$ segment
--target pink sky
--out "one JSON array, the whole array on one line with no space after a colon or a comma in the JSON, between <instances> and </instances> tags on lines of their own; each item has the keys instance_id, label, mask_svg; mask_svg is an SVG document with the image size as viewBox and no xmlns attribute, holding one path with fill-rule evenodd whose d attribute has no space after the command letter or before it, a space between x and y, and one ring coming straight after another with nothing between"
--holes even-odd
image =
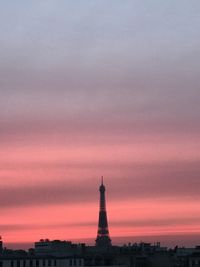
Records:
<instances>
[{"instance_id":1,"label":"pink sky","mask_svg":"<svg viewBox=\"0 0 200 267\"><path fill-rule=\"evenodd\" d=\"M135 138L141 141L119 143L114 141L106 144L102 142L90 143L82 141L70 143L60 139L55 145L48 137L44 139L40 138L37 144L23 137L23 146L16 144L3 145L0 153L1 165L0 174L2 178L0 200L2 204L1 213L1 232L6 242L33 242L41 238L87 240L88 238L95 239L97 227L100 174L105 174L105 181L107 188L108 214L111 237L131 237L132 242L146 237L153 236L159 241L159 236L166 235L189 235L200 234L199 222L200 218L199 179L199 165L198 161L199 151L195 138L192 142L186 138L173 139L164 137L168 142L163 142L162 136L158 137L156 142L152 142L146 137ZM188 152L183 154L183 147Z\"/></svg>"},{"instance_id":2,"label":"pink sky","mask_svg":"<svg viewBox=\"0 0 200 267\"><path fill-rule=\"evenodd\" d=\"M200 129L199 125L200 103L199 77L200 47L199 29L200 21L200 4L195 1L170 0L165 3L157 1L118 1L114 0L88 1L28 1L23 0L16 4L0 3L0 74L0 210L1 214L0 233L6 243L33 242L41 238L59 239L96 240L100 177L104 175L107 192L107 203L110 233L115 242L122 242L145 240L154 242L160 240L169 245L197 245L200 234L200 199L199 195L200 181Z\"/></svg>"}]
</instances>

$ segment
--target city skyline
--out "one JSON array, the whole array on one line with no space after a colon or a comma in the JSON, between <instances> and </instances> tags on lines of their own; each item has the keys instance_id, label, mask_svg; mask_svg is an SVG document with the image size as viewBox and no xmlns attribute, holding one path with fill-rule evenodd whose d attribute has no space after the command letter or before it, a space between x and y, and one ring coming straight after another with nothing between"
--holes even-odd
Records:
<instances>
[{"instance_id":1,"label":"city skyline","mask_svg":"<svg viewBox=\"0 0 200 267\"><path fill-rule=\"evenodd\" d=\"M195 0L171 0L163 2L156 0L129 0L125 1L113 0L78 0L74 1L62 0L58 2L53 0L31 1L20 0L12 3L3 0L0 4L0 164L0 195L1 211L0 233L6 243L31 243L41 238L75 240L91 240L95 243L98 212L98 194L99 178L102 174L106 180L108 210L110 234L113 242L138 241L160 241L170 246L176 243L180 245L197 245L200 235L200 199L199 195L200 181L200 128L199 124L200 104L199 74L200 46L199 28L200 22L200 3Z\"/></svg>"}]
</instances>

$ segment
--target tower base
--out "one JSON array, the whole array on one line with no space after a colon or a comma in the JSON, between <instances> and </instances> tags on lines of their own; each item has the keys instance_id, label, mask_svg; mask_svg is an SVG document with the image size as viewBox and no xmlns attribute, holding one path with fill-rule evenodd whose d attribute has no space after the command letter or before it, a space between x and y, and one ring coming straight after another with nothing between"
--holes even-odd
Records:
<instances>
[{"instance_id":1,"label":"tower base","mask_svg":"<svg viewBox=\"0 0 200 267\"><path fill-rule=\"evenodd\" d=\"M107 247L111 247L112 246L111 241L111 239L107 236L98 236L96 240L95 239L96 243L96 246L99 247L105 247L103 248Z\"/></svg>"}]
</instances>

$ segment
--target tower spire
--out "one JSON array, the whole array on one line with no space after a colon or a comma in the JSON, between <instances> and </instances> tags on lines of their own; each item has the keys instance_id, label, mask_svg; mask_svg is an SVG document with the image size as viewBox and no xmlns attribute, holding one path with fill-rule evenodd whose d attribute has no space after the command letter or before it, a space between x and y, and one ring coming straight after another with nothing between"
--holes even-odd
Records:
<instances>
[{"instance_id":1,"label":"tower spire","mask_svg":"<svg viewBox=\"0 0 200 267\"><path fill-rule=\"evenodd\" d=\"M99 214L98 229L96 241L96 246L101 247L108 247L112 245L111 242L111 238L110 240L108 225L106 208L105 191L106 190L103 181L103 175L101 178L101 184L99 188L100 194L100 205Z\"/></svg>"}]
</instances>

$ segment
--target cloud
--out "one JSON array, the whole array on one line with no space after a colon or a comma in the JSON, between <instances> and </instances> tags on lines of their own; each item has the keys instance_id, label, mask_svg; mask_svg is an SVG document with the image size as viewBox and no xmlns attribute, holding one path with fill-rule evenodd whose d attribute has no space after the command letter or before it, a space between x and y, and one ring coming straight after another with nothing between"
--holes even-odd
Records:
<instances>
[{"instance_id":1,"label":"cloud","mask_svg":"<svg viewBox=\"0 0 200 267\"><path fill-rule=\"evenodd\" d=\"M2 204L3 208L14 207L38 205L44 205L64 203L69 204L75 203L83 201L86 202L91 200L94 194L88 194L88 191L81 188L72 184L65 184L55 185L54 183L49 185L47 181L47 184L39 185L26 186L10 187L12 186L1 188L0 191L1 195L0 197L0 201Z\"/></svg>"},{"instance_id":2,"label":"cloud","mask_svg":"<svg viewBox=\"0 0 200 267\"><path fill-rule=\"evenodd\" d=\"M76 146L80 144L87 144L91 143L95 144L102 143L109 145L118 144L149 143L158 143L162 144L167 142L178 143L180 142L193 144L193 142L198 143L200 130L199 124L196 121L196 119L187 120L179 118L170 119L152 118L137 119L130 116L124 117L123 115L119 116L116 114L105 110L103 112L92 114L69 114L64 118L58 118L38 119L36 118L18 119L14 117L9 119L0 119L1 126L0 141L4 147L11 147L11 144L37 144L50 142L48 145L50 148L52 143L63 144L69 141Z\"/></svg>"},{"instance_id":3,"label":"cloud","mask_svg":"<svg viewBox=\"0 0 200 267\"><path fill-rule=\"evenodd\" d=\"M182 229L186 229L189 227L194 227L199 225L200 217L194 217L186 216L188 217L180 216L175 217L163 218L154 219L154 218L139 219L121 220L115 221L111 220L109 223L110 228L114 232L114 230L119 228L128 229L133 228L136 232L137 228L156 228L163 229L163 227L173 227ZM45 223L35 224L10 224L12 223L4 224L0 224L0 228L2 232L6 233L14 231L38 230L50 230L50 229L79 228L79 229L84 228L92 227L93 228L97 227L97 221L87 221L85 222L81 222L65 223L55 223L51 224L49 223L43 224Z\"/></svg>"},{"instance_id":4,"label":"cloud","mask_svg":"<svg viewBox=\"0 0 200 267\"><path fill-rule=\"evenodd\" d=\"M118 201L124 201L144 199L157 199L168 198L172 200L184 198L195 199L199 199L199 193L198 189L200 185L199 176L199 162L184 163L181 162L177 163L155 165L148 164L128 165L117 168L113 166L112 171L109 178L106 179L109 201L113 202ZM28 179L22 179L23 183L14 185L5 185L0 187L0 201L3 208L21 207L26 206L51 205L64 203L67 205L71 205L73 203L96 202L98 199L98 181L91 177L91 171L90 174L90 178L87 178L87 173L89 173L90 167L83 166L83 168L79 165L79 170L81 171L86 168L82 175L82 179L72 175L57 179L51 178L52 179L38 177L29 184ZM33 174L37 176L37 172L33 170ZM49 169L50 173L51 173L53 169ZM101 164L98 168L102 169ZM76 165L74 165L74 169L76 169ZM63 165L64 166L60 168L67 167ZM108 164L107 168L110 168Z\"/></svg>"}]
</instances>

